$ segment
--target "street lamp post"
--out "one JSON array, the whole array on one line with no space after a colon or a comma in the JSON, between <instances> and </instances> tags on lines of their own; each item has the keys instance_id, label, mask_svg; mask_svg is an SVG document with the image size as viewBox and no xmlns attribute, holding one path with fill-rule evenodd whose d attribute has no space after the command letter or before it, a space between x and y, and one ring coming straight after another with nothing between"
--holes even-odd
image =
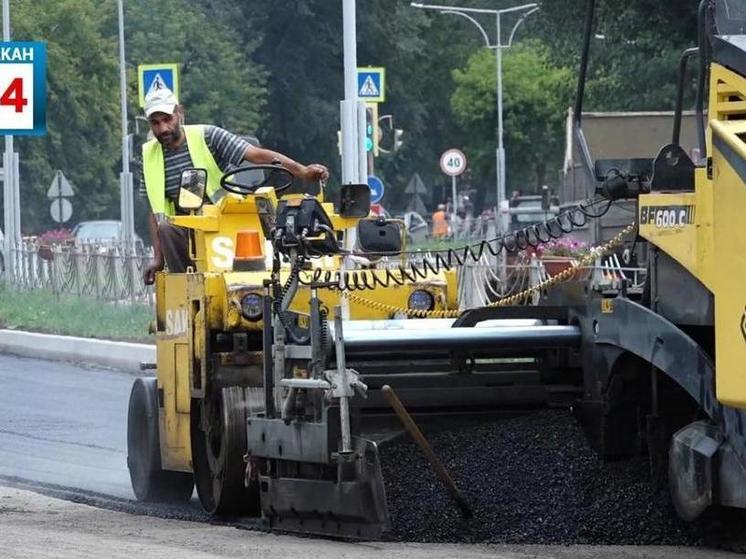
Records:
<instances>
[{"instance_id":1,"label":"street lamp post","mask_svg":"<svg viewBox=\"0 0 746 559\"><path fill-rule=\"evenodd\" d=\"M526 18L540 8L537 3L531 3L497 10L491 9L483 9L441 5L428 5L412 1L411 6L417 8L435 10L443 14L458 15L468 20L478 28L484 40L487 47L496 51L496 69L497 138L496 161L496 204L495 221L496 235L499 231L499 218L501 202L506 200L505 155L503 134L503 98L502 75L502 49L510 47L517 30ZM488 14L495 16L496 26L496 39L493 45L483 26L471 14ZM506 44L503 44L501 27L503 14L524 12L513 27Z\"/></svg>"},{"instance_id":2,"label":"street lamp post","mask_svg":"<svg viewBox=\"0 0 746 559\"><path fill-rule=\"evenodd\" d=\"M18 251L21 247L20 200L19 175L19 162L18 155L14 150L14 137L10 135L5 135L5 150L2 160L2 176L4 192L3 196L4 210L4 244L6 275L6 280L16 281ZM2 0L2 17L3 41L10 42L10 11L9 0Z\"/></svg>"}]
</instances>

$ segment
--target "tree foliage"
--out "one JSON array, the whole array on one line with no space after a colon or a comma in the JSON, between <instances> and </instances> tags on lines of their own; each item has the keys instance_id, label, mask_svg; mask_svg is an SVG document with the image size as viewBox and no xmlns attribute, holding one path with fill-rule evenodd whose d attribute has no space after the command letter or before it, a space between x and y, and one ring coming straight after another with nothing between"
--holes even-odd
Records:
<instances>
[{"instance_id":1,"label":"tree foliage","mask_svg":"<svg viewBox=\"0 0 746 559\"><path fill-rule=\"evenodd\" d=\"M337 143L339 100L343 98L342 3L325 0L204 0L198 3L187 0L125 0L125 19L130 132L138 122L136 65L144 63L178 62L181 72L181 94L189 122L211 122L241 133L255 133L265 144L303 162L318 161L329 165L338 182L340 165ZM449 181L438 169L439 155L449 147L463 147L472 164L460 183L484 193L479 202L494 200L495 100L495 60L475 26L465 19L414 8L399 0L357 0L358 64L387 68L387 99L378 112L393 116L394 127L405 129L403 150L377 158L375 171L386 183L386 206L401 211L408 201L403 191L410 177L418 172L431 192L433 204L442 200ZM24 232L37 232L51 226L45 194L56 168L62 169L77 189L74 220L119 217L120 145L118 43L115 0L11 0L13 39L48 42L48 136L19 139ZM505 132L509 189L537 183L543 171L547 183L554 184L565 137L561 125L575 86L586 0L543 0L540 11L528 17L516 36L523 40L504 52ZM679 53L696 42L696 2L632 0L622 3L601 0L595 31L604 38L593 40L586 110L670 110L673 106ZM480 18L489 37L495 37L494 20ZM459 4L495 8L483 0L462 0ZM504 31L516 21L506 16ZM505 0L499 8L520 2Z\"/></svg>"},{"instance_id":2,"label":"tree foliage","mask_svg":"<svg viewBox=\"0 0 746 559\"><path fill-rule=\"evenodd\" d=\"M47 83L47 135L42 137L20 137L17 142L20 158L22 223L24 231L35 232L50 225L49 204L46 194L57 169L63 169L77 191L73 204L75 217L101 215L119 205L118 181L112 167L118 156L117 134L119 130L118 87L116 64L116 42L104 33L107 26L107 12L115 10L115 3L111 0L95 3L88 0L46 0L40 3L16 2L12 5L12 36L14 40L43 40L47 42L48 60Z\"/></svg>"},{"instance_id":3,"label":"tree foliage","mask_svg":"<svg viewBox=\"0 0 746 559\"><path fill-rule=\"evenodd\" d=\"M216 2L215 9L187 0L160 0L157 5L150 0L129 0L126 4L126 34L127 60L130 65L129 80L129 98L134 102L137 98L137 75L134 69L140 64L173 62L178 63L181 83L180 100L185 106L188 122L215 124L240 133L254 133L263 120L266 100L266 70L251 58L258 43L258 36L241 36L235 17L240 12L228 10L224 3ZM132 102L131 106L137 115L143 111Z\"/></svg>"},{"instance_id":4,"label":"tree foliage","mask_svg":"<svg viewBox=\"0 0 746 559\"><path fill-rule=\"evenodd\" d=\"M572 70L553 65L547 46L537 41L528 41L514 46L504 54L503 66L504 142L506 146L507 174L508 181L515 188L529 183L538 185L545 182L547 166L555 168L561 163L562 133L565 113L572 94ZM472 154L472 167L480 170L479 175L486 176L490 170L494 177L495 157L494 143L488 140L495 137L496 107L496 84L495 57L493 52L483 49L471 57L467 69L454 71L454 80L457 86L451 101L454 112L460 125L473 132L466 149Z\"/></svg>"}]
</instances>

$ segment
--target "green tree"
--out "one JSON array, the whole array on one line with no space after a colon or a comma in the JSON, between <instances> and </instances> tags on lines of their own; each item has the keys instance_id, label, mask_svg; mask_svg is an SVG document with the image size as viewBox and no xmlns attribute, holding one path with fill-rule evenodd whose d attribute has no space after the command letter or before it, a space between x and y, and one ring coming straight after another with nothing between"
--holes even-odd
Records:
<instances>
[{"instance_id":1,"label":"green tree","mask_svg":"<svg viewBox=\"0 0 746 559\"><path fill-rule=\"evenodd\" d=\"M342 5L328 0L251 0L162 1L126 0L125 18L131 126L141 109L137 106L135 66L142 63L179 62L188 122L211 122L242 133L255 132L263 143L305 162L318 161L331 165L334 179L340 178L336 136L339 125L339 100L343 98ZM494 200L494 62L473 24L461 18L416 9L399 0L358 0L358 64L387 67L387 101L378 109L394 117L395 127L405 129L403 150L376 159L376 171L387 184L386 204L401 211L408 201L403 190L412 173L418 172L433 193L432 203L440 202L448 182L437 167L440 153L448 147L464 148L471 160L470 173L473 185ZM41 138L19 138L24 231L37 232L52 225L45 194L55 169L62 168L76 188L74 220L118 216L120 155L119 90L116 0L39 0L33 3L11 0L14 39L48 41L48 136ZM574 91L586 0L543 0L541 10L527 19L519 34L542 41L505 51L505 123L509 182L518 185L537 180L537 164L544 160L555 168L564 142L561 123ZM586 110L672 109L678 57L682 49L695 43L696 2L631 0L622 4L599 0L596 31L605 37L593 41ZM463 0L460 4L485 7L485 0ZM488 17L482 20L491 36L495 32ZM506 0L500 7L516 4L521 0ZM460 180L468 187L469 175Z\"/></svg>"},{"instance_id":2,"label":"green tree","mask_svg":"<svg viewBox=\"0 0 746 559\"><path fill-rule=\"evenodd\" d=\"M243 37L236 30L242 23L250 27L250 22L236 21L236 15L240 13L234 2L232 7L226 2L197 3L186 0L162 0L156 4L149 0L129 0L126 4L126 39L128 64L132 65L128 78L133 109L139 115L143 110L136 105L137 86L136 65L152 63L178 63L180 73L180 101L185 105L187 122L216 124L238 133L255 133L263 120L266 93L265 84L267 75L263 68L252 59L258 40L255 31L251 37Z\"/></svg>"},{"instance_id":3,"label":"green tree","mask_svg":"<svg viewBox=\"0 0 746 559\"><path fill-rule=\"evenodd\" d=\"M590 53L589 77L585 110L594 111L631 110L673 110L679 58L683 50L696 44L697 2L631 0L621 3L600 0L598 4ZM538 36L549 46L552 59L558 64L571 67L575 73L578 67L587 0L543 0L540 11L527 22L524 36ZM687 89L689 103L693 101L692 87Z\"/></svg>"},{"instance_id":4,"label":"green tree","mask_svg":"<svg viewBox=\"0 0 746 559\"><path fill-rule=\"evenodd\" d=\"M27 40L46 41L48 54L47 85L47 135L40 137L18 137L17 143L21 163L20 170L22 225L24 234L37 233L54 225L49 215L49 201L45 195L57 168L64 170L76 190L73 221L100 216L113 207L118 207L119 193L118 182L112 168L119 146L116 140L118 129L118 95L116 61L116 43L104 34L110 14L115 13L115 3L111 0L96 2L89 0L44 0L40 2L12 2L12 39L20 41Z\"/></svg>"},{"instance_id":5,"label":"green tree","mask_svg":"<svg viewBox=\"0 0 746 559\"><path fill-rule=\"evenodd\" d=\"M468 135L457 125L450 103L450 98L455 87L451 69L463 66L472 52L479 48L481 37L469 22L456 17L443 15L414 8L408 4L393 0L376 0L359 4L364 10L360 17L360 45L358 55L361 65L379 65L387 67L387 100L380 108L380 113L393 115L395 127L404 130L404 145L400 152L379 157L376 161L376 171L384 180L387 186L385 205L402 211L411 200L404 190L413 174L418 172L430 192L426 199L433 206L450 196L450 179L440 171L439 160L441 153L449 148L464 146ZM466 186L467 177L462 177L460 182Z\"/></svg>"},{"instance_id":6,"label":"green tree","mask_svg":"<svg viewBox=\"0 0 746 559\"><path fill-rule=\"evenodd\" d=\"M125 21L130 109L130 122L136 121L141 141L148 129L148 123L135 120L142 117L142 109L139 105L136 67L141 64L164 63L176 63L179 69L180 89L180 102L185 106L187 123L216 124L238 134L256 134L265 117L266 87L267 72L252 57L261 36L254 31L251 36L242 36L243 27L252 28L251 21L243 17L238 3L225 0L197 3L186 0L164 0L156 4L148 0L128 0L125 6ZM144 197L136 196L135 214L137 227L141 235L147 236L147 223L148 205ZM139 166L135 166L135 190L139 188ZM134 156L139 157L140 143L136 143ZM114 27L109 31L114 35L118 29Z\"/></svg>"},{"instance_id":7,"label":"green tree","mask_svg":"<svg viewBox=\"0 0 746 559\"><path fill-rule=\"evenodd\" d=\"M539 185L547 181L547 171L558 169L564 144L563 125L573 86L573 71L552 64L548 48L537 40L518 43L505 52L503 63L504 140L506 145L507 181L511 189L529 184ZM466 70L454 70L454 79L457 86L452 98L453 110L461 126L471 134L466 151L471 156L473 172L483 175L494 174L495 129L496 117L496 85L495 58L493 52L484 49L471 56Z\"/></svg>"},{"instance_id":8,"label":"green tree","mask_svg":"<svg viewBox=\"0 0 746 559\"><path fill-rule=\"evenodd\" d=\"M379 115L393 115L396 128L405 129L405 146L399 153L379 157L376 161L376 173L382 177L387 186L385 202L388 207L404 208L405 203L403 191L412 173L419 172L429 186L441 180L443 176L438 169L438 158L443 149L461 141L453 135L455 127L449 103L454 84L449 71L465 62L478 37L458 21L446 18L452 25L432 25L433 16L397 0L358 1L358 66L384 66L387 70L387 101L379 107ZM260 140L269 146L277 148L302 161L320 161L331 166L334 185L340 179L340 159L337 147L337 132L340 127L340 99L344 98L342 32L342 5L324 0L294 0L284 3L282 10L275 8L275 2L243 4L246 17L258 13L257 29L261 29L262 43L255 58L269 71L267 119L260 132Z\"/></svg>"}]
</instances>

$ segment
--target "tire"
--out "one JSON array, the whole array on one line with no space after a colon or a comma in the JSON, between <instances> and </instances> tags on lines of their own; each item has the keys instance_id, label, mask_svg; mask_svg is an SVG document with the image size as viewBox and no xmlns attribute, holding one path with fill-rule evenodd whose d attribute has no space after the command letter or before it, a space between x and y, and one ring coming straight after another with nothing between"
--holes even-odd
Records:
<instances>
[{"instance_id":1,"label":"tire","mask_svg":"<svg viewBox=\"0 0 746 559\"><path fill-rule=\"evenodd\" d=\"M220 393L208 401L201 403L195 400L192 407L192 457L197 493L204 510L212 515L246 515L257 516L260 511L260 500L258 484L252 483L247 488L244 481L246 466L244 459L246 452L246 412L247 406L244 389L238 386L224 387ZM202 413L207 416L203 422Z\"/></svg>"},{"instance_id":2,"label":"tire","mask_svg":"<svg viewBox=\"0 0 746 559\"><path fill-rule=\"evenodd\" d=\"M131 391L128 410L127 448L128 452L127 462L133 491L138 501L149 502L187 502L192 496L194 483L192 473L162 470L160 452L158 404L156 378L137 378L134 383Z\"/></svg>"}]
</instances>

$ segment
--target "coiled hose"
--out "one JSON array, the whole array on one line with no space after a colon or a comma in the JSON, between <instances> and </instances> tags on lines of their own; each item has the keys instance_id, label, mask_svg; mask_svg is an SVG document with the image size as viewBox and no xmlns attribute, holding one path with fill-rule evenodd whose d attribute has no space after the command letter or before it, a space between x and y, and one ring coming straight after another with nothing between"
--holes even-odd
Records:
<instances>
[{"instance_id":1,"label":"coiled hose","mask_svg":"<svg viewBox=\"0 0 746 559\"><path fill-rule=\"evenodd\" d=\"M609 211L612 201L605 198L597 198L586 203L581 203L545 222L531 225L498 237L462 247L431 251L432 259L424 259L419 262L410 262L392 269L376 270L327 270L318 268L302 273L297 269L299 283L306 286L321 283L334 286L335 290L353 292L400 286L426 279L443 271L462 266L470 261L479 262L484 255L488 253L495 257L502 251L513 253L545 244L586 225L589 219L600 218ZM351 253L361 257L411 255L422 256L422 251L406 251L398 253ZM589 208L605 202L605 206L597 213L591 212Z\"/></svg>"}]
</instances>

